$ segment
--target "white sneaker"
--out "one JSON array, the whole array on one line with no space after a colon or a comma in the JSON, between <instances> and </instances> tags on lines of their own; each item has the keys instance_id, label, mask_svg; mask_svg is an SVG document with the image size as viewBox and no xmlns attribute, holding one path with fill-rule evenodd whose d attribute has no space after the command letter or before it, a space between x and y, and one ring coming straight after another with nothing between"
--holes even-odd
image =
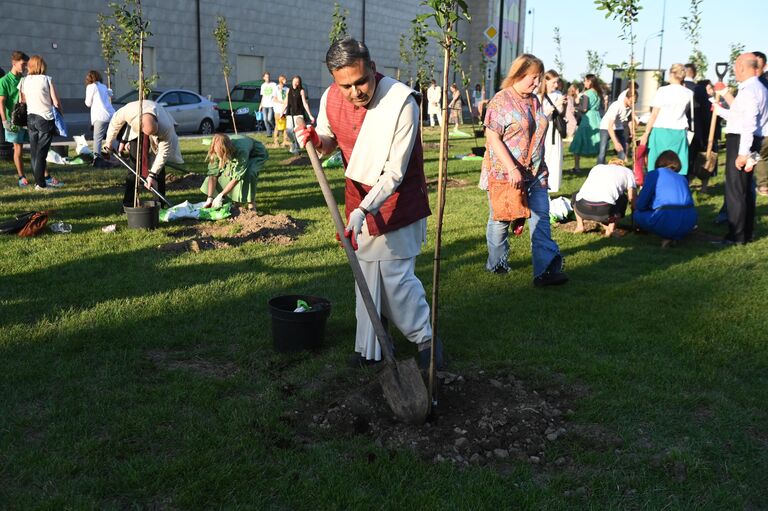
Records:
<instances>
[{"instance_id":1,"label":"white sneaker","mask_svg":"<svg viewBox=\"0 0 768 511\"><path fill-rule=\"evenodd\" d=\"M34 189L35 191L50 192L51 190L50 188L46 187L40 187L39 185L35 185Z\"/></svg>"}]
</instances>

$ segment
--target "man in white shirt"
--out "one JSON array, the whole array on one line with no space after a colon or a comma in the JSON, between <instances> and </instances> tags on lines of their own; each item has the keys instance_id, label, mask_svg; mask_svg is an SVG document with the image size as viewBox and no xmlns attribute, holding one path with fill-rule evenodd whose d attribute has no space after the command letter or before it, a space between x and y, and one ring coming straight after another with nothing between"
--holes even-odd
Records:
<instances>
[{"instance_id":1,"label":"man in white shirt","mask_svg":"<svg viewBox=\"0 0 768 511\"><path fill-rule=\"evenodd\" d=\"M273 98L277 85L270 80L270 73L264 73L263 78L263 82L260 88L261 97L262 97L259 110L262 114L268 138L271 137L274 127L274 121Z\"/></svg>"},{"instance_id":2,"label":"man in white shirt","mask_svg":"<svg viewBox=\"0 0 768 511\"><path fill-rule=\"evenodd\" d=\"M142 176L146 178L147 188L154 188L165 195L165 162L184 163L180 150L178 138L175 129L175 123L172 117L162 106L151 100L144 100L141 106L142 115L139 117L139 101L130 102L115 112L110 121L106 138L102 146L102 153L112 152L112 145L125 125L127 126L131 155L136 158L139 140L142 144L142 163L141 168ZM126 178L126 186L123 201L124 206L134 207L134 173L129 173Z\"/></svg>"},{"instance_id":3,"label":"man in white shirt","mask_svg":"<svg viewBox=\"0 0 768 511\"><path fill-rule=\"evenodd\" d=\"M350 238L378 312L391 320L407 339L418 346L418 363L421 370L428 367L433 346L429 307L423 285L415 274L415 261L426 238L426 220L430 213L423 163L423 150L420 140L419 108L412 89L393 79L378 74L365 44L348 37L332 44L326 55L326 63L334 81L321 98L316 130L310 125L295 132L301 147L310 139L318 151L327 155L338 149L342 152L345 171L345 208L348 220L345 235ZM381 349L358 290L356 312L357 320L354 365L365 364L381 360ZM442 347L439 338L434 344L438 368L442 363Z\"/></svg>"},{"instance_id":4,"label":"man in white shirt","mask_svg":"<svg viewBox=\"0 0 768 511\"><path fill-rule=\"evenodd\" d=\"M607 110L600 123L600 142L597 163L604 164L608 146L608 141L611 140L615 150L619 159L626 160L626 154L625 149L626 141L624 129L624 122L628 120L631 115L631 107L633 100L632 91L628 89L621 94L619 99L613 102Z\"/></svg>"},{"instance_id":5,"label":"man in white shirt","mask_svg":"<svg viewBox=\"0 0 768 511\"><path fill-rule=\"evenodd\" d=\"M593 167L578 193L574 195L573 207L577 222L576 232L584 232L583 218L589 219L603 224L605 228L604 236L609 237L613 235L617 219L624 217L627 204L630 203L633 211L636 197L636 184L632 170L623 166L623 162L619 160L612 160L607 164L599 164Z\"/></svg>"},{"instance_id":6,"label":"man in white shirt","mask_svg":"<svg viewBox=\"0 0 768 511\"><path fill-rule=\"evenodd\" d=\"M723 242L725 244L745 244L753 239L755 203L752 193L754 186L753 174L754 162L751 156L760 150L764 135L768 132L768 90L758 80L759 71L757 58L751 53L743 53L736 60L734 67L734 75L739 84L738 95L734 98L729 93L725 96L731 108L725 109L716 104L716 114L726 119L726 173L725 192L728 217L729 231Z\"/></svg>"}]
</instances>

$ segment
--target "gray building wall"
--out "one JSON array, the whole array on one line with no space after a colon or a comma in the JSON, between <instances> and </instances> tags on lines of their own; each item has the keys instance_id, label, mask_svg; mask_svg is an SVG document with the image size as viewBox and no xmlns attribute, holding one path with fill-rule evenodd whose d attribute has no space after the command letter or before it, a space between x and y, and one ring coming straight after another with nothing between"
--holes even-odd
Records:
<instances>
[{"instance_id":1,"label":"gray building wall","mask_svg":"<svg viewBox=\"0 0 768 511\"><path fill-rule=\"evenodd\" d=\"M249 58L254 67L260 65L272 74L301 75L311 96L317 97L322 89L330 83L330 77L323 64L335 0L199 0L142 0L145 15L150 21L146 71L159 73L158 87L182 87L218 98L226 96L217 47L212 35L218 14L226 16L230 30L229 55L233 69L230 86L244 78L257 79L261 76L245 76L237 67L238 56ZM97 13L110 14L108 0L4 0L0 31L0 65L7 68L10 54L15 49L44 56L61 98L71 98L71 105L79 105L84 95L84 76L89 69L104 70L97 30ZM423 11L420 0L338 0L342 7L349 10L347 21L349 34L359 39L363 36L380 70L390 73L403 66L399 55L399 34L410 32L410 21ZM477 62L479 55L478 44L488 42L482 33L488 25L489 11L501 0L469 0L469 8L475 23L460 27L460 36L467 40L467 51L461 59L466 70L472 62L472 84L480 80ZM135 73L123 57L113 87L117 96L128 92L128 81ZM442 55L436 43L431 42L431 56L436 62L436 75L441 69ZM198 57L198 4L200 11L199 39L201 52ZM525 0L506 0L507 3Z\"/></svg>"}]
</instances>

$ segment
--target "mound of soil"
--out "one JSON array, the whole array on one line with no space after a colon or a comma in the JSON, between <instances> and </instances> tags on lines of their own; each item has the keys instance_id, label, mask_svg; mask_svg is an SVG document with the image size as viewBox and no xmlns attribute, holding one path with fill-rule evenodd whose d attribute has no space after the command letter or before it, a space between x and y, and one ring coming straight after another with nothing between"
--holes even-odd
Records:
<instances>
[{"instance_id":1,"label":"mound of soil","mask_svg":"<svg viewBox=\"0 0 768 511\"><path fill-rule=\"evenodd\" d=\"M296 410L285 413L285 419L300 430L305 443L317 438L363 435L372 438L376 445L388 449L411 449L424 459L436 462L449 462L458 466L485 465L504 472L511 469L511 463L523 462L541 466L561 466L572 463L563 449L548 449L548 445L568 439L602 450L621 445L621 440L598 426L580 426L569 424L567 418L574 413L572 407L579 390L562 386L535 389L510 373L489 375L482 371L462 375L445 372L438 373L441 383L437 407L426 423L419 426L407 425L396 420L384 399L377 381L360 377L360 385L354 390L323 391L323 395L331 397L324 404L305 403ZM547 454L554 451L561 451L556 457Z\"/></svg>"},{"instance_id":2,"label":"mound of soil","mask_svg":"<svg viewBox=\"0 0 768 511\"><path fill-rule=\"evenodd\" d=\"M295 155L288 158L279 162L282 166L311 166L311 161L307 156L299 154L301 155Z\"/></svg>"},{"instance_id":3,"label":"mound of soil","mask_svg":"<svg viewBox=\"0 0 768 511\"><path fill-rule=\"evenodd\" d=\"M242 210L233 206L232 211L232 217L215 222L202 222L196 223L174 235L188 239L159 246L159 250L175 252L189 251L198 252L203 250L228 248L254 242L259 243L273 243L281 245L291 244L304 231L304 225L285 214L275 215L259 215L255 210Z\"/></svg>"},{"instance_id":4,"label":"mound of soil","mask_svg":"<svg viewBox=\"0 0 768 511\"><path fill-rule=\"evenodd\" d=\"M188 173L182 176L174 174L167 174L166 179L166 189L170 190L195 189L199 189L202 185L206 177L204 174Z\"/></svg>"}]
</instances>

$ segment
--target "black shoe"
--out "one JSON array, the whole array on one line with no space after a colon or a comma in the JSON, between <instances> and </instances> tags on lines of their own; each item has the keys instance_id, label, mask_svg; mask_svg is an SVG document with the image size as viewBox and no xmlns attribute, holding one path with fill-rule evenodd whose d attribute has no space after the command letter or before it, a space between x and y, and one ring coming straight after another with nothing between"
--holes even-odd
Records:
<instances>
[{"instance_id":1,"label":"black shoe","mask_svg":"<svg viewBox=\"0 0 768 511\"><path fill-rule=\"evenodd\" d=\"M418 366L420 370L428 370L431 362L431 348L426 348L418 351ZM444 364L443 347L441 340L437 337L436 346L436 369L441 370ZM432 341L425 341L431 344Z\"/></svg>"},{"instance_id":2,"label":"black shoe","mask_svg":"<svg viewBox=\"0 0 768 511\"><path fill-rule=\"evenodd\" d=\"M535 278L533 282L534 286L538 287L560 285L565 284L569 279L566 273L562 272L554 272L548 271Z\"/></svg>"}]
</instances>

